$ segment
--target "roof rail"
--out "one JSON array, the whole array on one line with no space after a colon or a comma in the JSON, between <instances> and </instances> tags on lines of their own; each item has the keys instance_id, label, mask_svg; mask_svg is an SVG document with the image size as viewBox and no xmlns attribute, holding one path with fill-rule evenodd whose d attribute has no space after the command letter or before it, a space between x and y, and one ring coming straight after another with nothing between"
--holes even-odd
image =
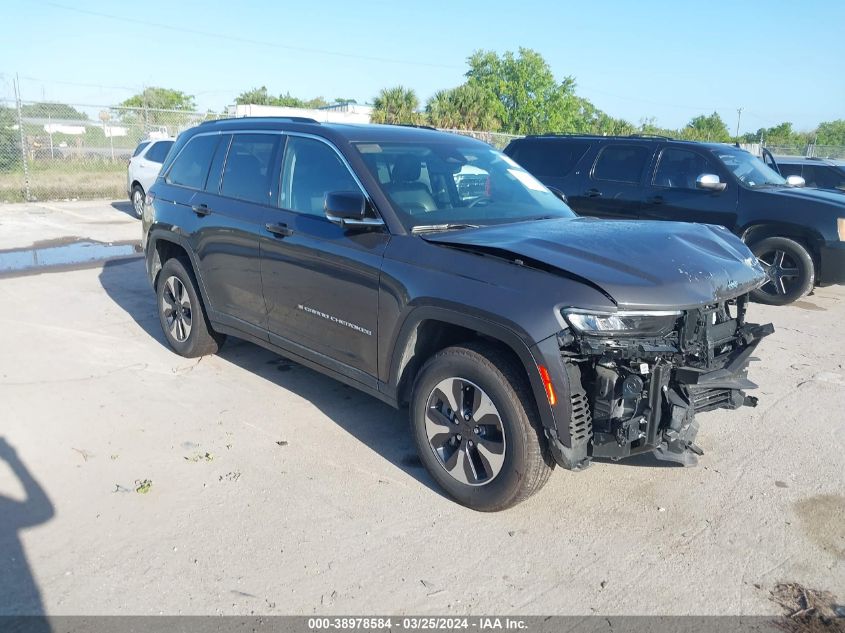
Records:
<instances>
[{"instance_id":1,"label":"roof rail","mask_svg":"<svg viewBox=\"0 0 845 633\"><path fill-rule=\"evenodd\" d=\"M644 138L649 139L670 140L674 140L673 138L668 136L656 134L642 133L631 134L627 135L628 138Z\"/></svg>"},{"instance_id":2,"label":"roof rail","mask_svg":"<svg viewBox=\"0 0 845 633\"><path fill-rule=\"evenodd\" d=\"M312 118L296 116L268 116L256 117L243 116L239 117L233 117L203 121L200 125L216 123L235 120L241 120L246 119L262 121L284 121L294 123L299 123L320 124L320 122Z\"/></svg>"},{"instance_id":3,"label":"roof rail","mask_svg":"<svg viewBox=\"0 0 845 633\"><path fill-rule=\"evenodd\" d=\"M438 128L428 125L421 124L401 123L388 123L387 125L406 127L425 129L429 130L438 131Z\"/></svg>"}]
</instances>

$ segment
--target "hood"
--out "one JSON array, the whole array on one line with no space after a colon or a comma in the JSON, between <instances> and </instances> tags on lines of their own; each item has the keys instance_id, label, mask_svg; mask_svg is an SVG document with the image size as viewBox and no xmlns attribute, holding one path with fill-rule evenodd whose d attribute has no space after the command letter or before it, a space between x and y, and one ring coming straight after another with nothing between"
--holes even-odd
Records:
<instances>
[{"instance_id":1,"label":"hood","mask_svg":"<svg viewBox=\"0 0 845 633\"><path fill-rule=\"evenodd\" d=\"M490 226L474 229L423 235L427 241L522 260L526 265L581 279L601 289L614 300L620 309L683 309L739 296L761 285L766 274L746 246L725 228L708 225L653 221L618 221L579 217Z\"/></svg>"},{"instance_id":2,"label":"hood","mask_svg":"<svg viewBox=\"0 0 845 633\"><path fill-rule=\"evenodd\" d=\"M835 207L839 210L845 208L845 198L842 191L826 189L822 189L803 187L771 187L773 188L760 189L754 190L758 192L763 191L768 193L805 202L820 203L824 205L831 205Z\"/></svg>"}]
</instances>

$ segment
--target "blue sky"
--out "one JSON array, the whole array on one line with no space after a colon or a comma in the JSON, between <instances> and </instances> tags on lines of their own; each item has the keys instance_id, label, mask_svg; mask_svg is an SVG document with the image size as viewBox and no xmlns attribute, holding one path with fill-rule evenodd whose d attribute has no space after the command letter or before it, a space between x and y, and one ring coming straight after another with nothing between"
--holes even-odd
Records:
<instances>
[{"instance_id":1,"label":"blue sky","mask_svg":"<svg viewBox=\"0 0 845 633\"><path fill-rule=\"evenodd\" d=\"M820 121L845 117L845 3L839 1L769 2L601 1L572 3L554 0L401 2L397 0L240 2L211 0L147 0L133 3L86 0L26 0L2 8L4 28L0 46L0 99L12 97L12 77L20 74L23 97L89 104L117 103L149 84L171 87L193 94L201 108L222 109L241 91L264 84L273 93L288 92L297 96L349 97L369 102L381 87L400 84L414 88L423 101L437 90L461 84L467 56L476 49L516 50L520 45L536 49L547 59L557 77L575 76L579 93L610 114L637 123L644 117L655 117L658 124L677 128L697 114L718 111L734 131L738 107L743 107L742 132L791 120L798 129L809 129ZM156 28L136 21L165 24L174 28Z\"/></svg>"}]
</instances>

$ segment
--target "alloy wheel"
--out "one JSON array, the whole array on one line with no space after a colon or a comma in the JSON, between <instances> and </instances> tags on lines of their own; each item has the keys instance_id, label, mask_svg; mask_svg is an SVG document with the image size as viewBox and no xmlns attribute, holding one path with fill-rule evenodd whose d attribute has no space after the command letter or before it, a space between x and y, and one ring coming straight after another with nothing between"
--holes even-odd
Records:
<instances>
[{"instance_id":1,"label":"alloy wheel","mask_svg":"<svg viewBox=\"0 0 845 633\"><path fill-rule=\"evenodd\" d=\"M137 216L140 217L143 215L144 205L144 197L140 190L141 189L136 188L133 192L132 197L132 201L134 210Z\"/></svg>"},{"instance_id":2,"label":"alloy wheel","mask_svg":"<svg viewBox=\"0 0 845 633\"><path fill-rule=\"evenodd\" d=\"M166 279L162 295L162 303L161 308L163 312L169 333L177 342L184 342L190 336L192 325L192 311L190 298L185 286L177 276L171 276Z\"/></svg>"},{"instance_id":3,"label":"alloy wheel","mask_svg":"<svg viewBox=\"0 0 845 633\"><path fill-rule=\"evenodd\" d=\"M505 457L506 441L504 428L499 412L490 398L480 387L469 381L458 377L453 377L442 380L435 386L427 400L425 419L426 434L431 449L446 472L456 480L467 485L478 486L488 484L501 472Z\"/></svg>"},{"instance_id":4,"label":"alloy wheel","mask_svg":"<svg viewBox=\"0 0 845 633\"><path fill-rule=\"evenodd\" d=\"M777 249L762 254L757 258L763 266L768 276L768 282L761 287L762 292L772 295L786 295L798 280L800 272L797 262L787 252Z\"/></svg>"}]
</instances>

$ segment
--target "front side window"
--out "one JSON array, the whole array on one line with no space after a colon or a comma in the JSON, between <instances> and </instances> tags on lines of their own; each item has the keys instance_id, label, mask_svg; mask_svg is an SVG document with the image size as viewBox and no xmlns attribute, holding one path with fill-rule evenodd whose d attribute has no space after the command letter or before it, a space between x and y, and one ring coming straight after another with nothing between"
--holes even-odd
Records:
<instances>
[{"instance_id":1,"label":"front side window","mask_svg":"<svg viewBox=\"0 0 845 633\"><path fill-rule=\"evenodd\" d=\"M456 141L408 142L359 142L354 145L370 171L392 203L400 218L408 228L436 224L460 224L487 225L549 217L574 217L572 211L534 177L506 155L482 143L469 143L459 137Z\"/></svg>"},{"instance_id":2,"label":"front side window","mask_svg":"<svg viewBox=\"0 0 845 633\"><path fill-rule=\"evenodd\" d=\"M746 151L728 146L711 150L720 162L736 176L738 180L748 187L755 188L770 186L783 186L787 183L784 178L765 164L758 158Z\"/></svg>"},{"instance_id":3,"label":"front side window","mask_svg":"<svg viewBox=\"0 0 845 633\"><path fill-rule=\"evenodd\" d=\"M662 151L653 181L654 186L673 188L696 189L696 181L699 176L706 173L713 173L713 169L705 157L695 152L681 149L671 148Z\"/></svg>"},{"instance_id":4,"label":"front side window","mask_svg":"<svg viewBox=\"0 0 845 633\"><path fill-rule=\"evenodd\" d=\"M173 141L161 141L156 143L145 153L144 158L152 162L163 163L167 156L167 155L174 143Z\"/></svg>"},{"instance_id":5,"label":"front side window","mask_svg":"<svg viewBox=\"0 0 845 633\"><path fill-rule=\"evenodd\" d=\"M282 186L279 205L284 208L311 215L324 216L324 200L326 192L343 191L360 191L360 188L347 168L334 149L325 143L311 138L290 136L287 141L283 166Z\"/></svg>"},{"instance_id":6,"label":"front side window","mask_svg":"<svg viewBox=\"0 0 845 633\"><path fill-rule=\"evenodd\" d=\"M272 189L273 169L276 153L281 137L275 134L234 134L224 166L220 193L225 196L260 204L269 204Z\"/></svg>"},{"instance_id":7,"label":"front side window","mask_svg":"<svg viewBox=\"0 0 845 633\"><path fill-rule=\"evenodd\" d=\"M218 135L203 135L194 137L188 141L174 161L168 172L166 179L167 183L195 189L203 189L212 158L220 136Z\"/></svg>"},{"instance_id":8,"label":"front side window","mask_svg":"<svg viewBox=\"0 0 845 633\"><path fill-rule=\"evenodd\" d=\"M647 163L653 151L647 147L638 145L607 145L600 153L594 166L592 175L594 179L635 184L639 184Z\"/></svg>"}]
</instances>

